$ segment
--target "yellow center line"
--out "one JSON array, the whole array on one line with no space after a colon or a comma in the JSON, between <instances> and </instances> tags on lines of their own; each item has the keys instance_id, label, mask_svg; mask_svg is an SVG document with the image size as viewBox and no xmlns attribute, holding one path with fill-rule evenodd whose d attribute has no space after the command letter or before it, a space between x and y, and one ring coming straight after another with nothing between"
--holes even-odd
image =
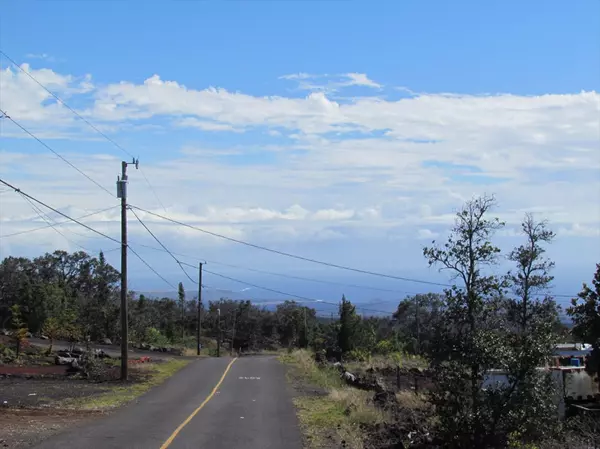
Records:
<instances>
[{"instance_id":1,"label":"yellow center line","mask_svg":"<svg viewBox=\"0 0 600 449\"><path fill-rule=\"evenodd\" d=\"M180 432L195 416L213 397L224 380L232 365L237 360L237 356L229 363L219 381L204 401L187 417L185 421L183 421L165 442L159 449L167 449L171 444L176 437Z\"/></svg>"}]
</instances>

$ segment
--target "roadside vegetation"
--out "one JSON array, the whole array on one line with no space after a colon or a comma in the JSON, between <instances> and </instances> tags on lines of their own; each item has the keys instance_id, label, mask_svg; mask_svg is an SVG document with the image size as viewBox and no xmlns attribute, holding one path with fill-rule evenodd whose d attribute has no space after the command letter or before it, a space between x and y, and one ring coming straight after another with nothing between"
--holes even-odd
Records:
<instances>
[{"instance_id":1,"label":"roadside vegetation","mask_svg":"<svg viewBox=\"0 0 600 449\"><path fill-rule=\"evenodd\" d=\"M124 385L120 384L111 385L110 389L104 393L80 399L68 399L59 404L58 408L73 408L85 410L92 410L105 411L125 404L137 398L155 386L159 385L189 363L190 359L171 359L167 360L163 360L158 363L150 363L136 366L131 369L134 381Z\"/></svg>"},{"instance_id":2,"label":"roadside vegetation","mask_svg":"<svg viewBox=\"0 0 600 449\"><path fill-rule=\"evenodd\" d=\"M546 257L546 247L556 238L546 223L526 214L521 225L523 243L504 255L493 243L495 233L504 227L504 223L489 214L495 206L494 197L480 197L468 202L458 213L448 239L440 245L435 241L423 251L427 263L450 273L456 285L442 294L415 295L400 302L392 322L359 317L352 303L343 297L339 307L339 320L320 328L308 344L312 352L296 351L281 358L291 366L291 378L298 392L297 404L308 447L393 448L579 448L598 447L600 433L599 412L571 414L580 409L568 408L566 419L559 419L557 386L548 370L540 369L551 364L557 343L572 339L593 345L593 352L585 360L587 372L597 381L600 319L600 264L591 286L586 285L567 311L575 325L569 330L559 320L559 308L551 294L553 262ZM504 382L485 382L490 370L502 370ZM504 273L497 273L500 256L513 263L513 269Z\"/></svg>"},{"instance_id":3,"label":"roadside vegetation","mask_svg":"<svg viewBox=\"0 0 600 449\"><path fill-rule=\"evenodd\" d=\"M559 421L556 385L547 370L539 369L551 363L557 342L575 341L591 344L594 350L585 361L587 372L597 379L600 356L600 263L590 285L585 285L567 312L574 320L571 330L558 319L560 310L551 293L553 263L545 253L555 236L546 222L526 214L521 225L522 244L505 253L493 242L506 224L494 217L495 198L484 196L468 201L456 214L455 224L444 242L432 242L423 250L424 262L449 274L455 286L440 293L417 294L400 300L392 317L360 316L351 300L342 295L336 318L318 317L315 309L289 300L270 310L247 301L223 299L202 304L188 297L181 284L176 298L150 298L130 292L129 299L131 346L152 351L194 355L198 306L202 317L202 355L284 352L279 358L290 367L290 380L297 389L296 405L309 447L385 449L400 448L520 448L537 449L594 447L600 434L597 417L580 416ZM70 254L58 251L32 259L8 257L0 263L0 329L4 335L0 345L0 366L18 365L27 360L28 339L34 334L50 341L63 340L78 344L119 342L119 273L106 262L102 253L96 258L82 252ZM163 380L185 363L179 359L156 365L134 383L70 402L85 408L110 408L127 401ZM503 370L505 382L485 382L490 370ZM508 272L499 269L501 259L512 265Z\"/></svg>"}]
</instances>

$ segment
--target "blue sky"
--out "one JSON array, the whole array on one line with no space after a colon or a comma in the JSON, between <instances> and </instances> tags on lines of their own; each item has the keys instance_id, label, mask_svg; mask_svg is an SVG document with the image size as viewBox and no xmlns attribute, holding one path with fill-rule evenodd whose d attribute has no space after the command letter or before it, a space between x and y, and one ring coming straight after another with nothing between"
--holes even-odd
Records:
<instances>
[{"instance_id":1,"label":"blue sky","mask_svg":"<svg viewBox=\"0 0 600 449\"><path fill-rule=\"evenodd\" d=\"M599 95L600 73L600 2L532 1L424 1L396 2L332 1L173 1L169 2L49 1L6 2L0 22L0 48L31 74L134 155L140 155L143 170L158 194L159 202L140 174L131 172L131 203L234 237L320 259L429 280L448 280L425 265L420 249L434 238L443 239L452 224L452 214L465 199L486 192L498 195L498 213L508 224L497 240L505 251L519 242L518 223L526 211L548 220L558 236L549 254L557 260L556 290L570 293L591 277L600 249L600 153ZM112 191L123 154L48 96L5 58L1 58L2 107L16 120ZM53 205L79 215L117 203L4 119L0 147L0 175ZM143 216L171 248L230 263L376 286L390 283L281 258L225 243ZM57 246L77 249L51 230L0 240L0 255L34 255ZM41 221L20 198L3 193L0 197L0 235L34 227ZM221 272L303 295L337 296L343 288L328 289L222 268ZM175 263L157 252L141 250L146 258L174 283L185 279ZM132 285L141 289L170 289L132 260ZM118 237L118 216L107 212L90 223ZM104 244L85 233L72 239L95 250ZM132 224L132 240L150 245L151 241L141 228ZM379 294L361 289L356 299L375 300ZM410 290L411 284L399 282L398 288Z\"/></svg>"}]
</instances>

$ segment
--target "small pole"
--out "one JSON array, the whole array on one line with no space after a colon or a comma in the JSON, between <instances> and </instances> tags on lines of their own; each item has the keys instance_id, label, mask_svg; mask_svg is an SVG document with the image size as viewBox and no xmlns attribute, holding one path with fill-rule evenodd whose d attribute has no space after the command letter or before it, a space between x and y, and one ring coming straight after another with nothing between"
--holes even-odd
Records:
<instances>
[{"instance_id":1,"label":"small pole","mask_svg":"<svg viewBox=\"0 0 600 449\"><path fill-rule=\"evenodd\" d=\"M233 355L234 349L234 345L236 326L236 321L237 311L234 307L233 312L233 326L232 333L231 346L230 350L232 357Z\"/></svg>"},{"instance_id":2,"label":"small pole","mask_svg":"<svg viewBox=\"0 0 600 449\"><path fill-rule=\"evenodd\" d=\"M197 355L200 356L200 348L201 326L201 319L202 297L202 270L203 264L199 262L199 275L198 298L197 322Z\"/></svg>"},{"instance_id":3,"label":"small pole","mask_svg":"<svg viewBox=\"0 0 600 449\"><path fill-rule=\"evenodd\" d=\"M221 336L221 310L220 308L221 302L220 300L218 311L218 328L217 347L217 357L220 357Z\"/></svg>"}]
</instances>

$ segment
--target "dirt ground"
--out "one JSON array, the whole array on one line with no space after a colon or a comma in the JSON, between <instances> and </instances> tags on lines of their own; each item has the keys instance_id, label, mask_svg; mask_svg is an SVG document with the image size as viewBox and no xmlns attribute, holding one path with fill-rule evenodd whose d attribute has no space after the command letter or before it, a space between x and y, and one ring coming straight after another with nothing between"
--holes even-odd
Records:
<instances>
[{"instance_id":1,"label":"dirt ground","mask_svg":"<svg viewBox=\"0 0 600 449\"><path fill-rule=\"evenodd\" d=\"M85 380L78 380L66 378L60 379L40 379L32 378L30 379L19 377L0 378L0 410L10 408L34 408L47 406L51 404L55 404L62 400L73 398L81 398L99 394L109 390L107 385L91 383Z\"/></svg>"},{"instance_id":2,"label":"dirt ground","mask_svg":"<svg viewBox=\"0 0 600 449\"><path fill-rule=\"evenodd\" d=\"M98 412L90 412L59 410L52 410L4 409L0 408L0 448L15 449L22 449L30 447L38 443L52 435L59 432L67 427L77 426L102 414Z\"/></svg>"}]
</instances>

